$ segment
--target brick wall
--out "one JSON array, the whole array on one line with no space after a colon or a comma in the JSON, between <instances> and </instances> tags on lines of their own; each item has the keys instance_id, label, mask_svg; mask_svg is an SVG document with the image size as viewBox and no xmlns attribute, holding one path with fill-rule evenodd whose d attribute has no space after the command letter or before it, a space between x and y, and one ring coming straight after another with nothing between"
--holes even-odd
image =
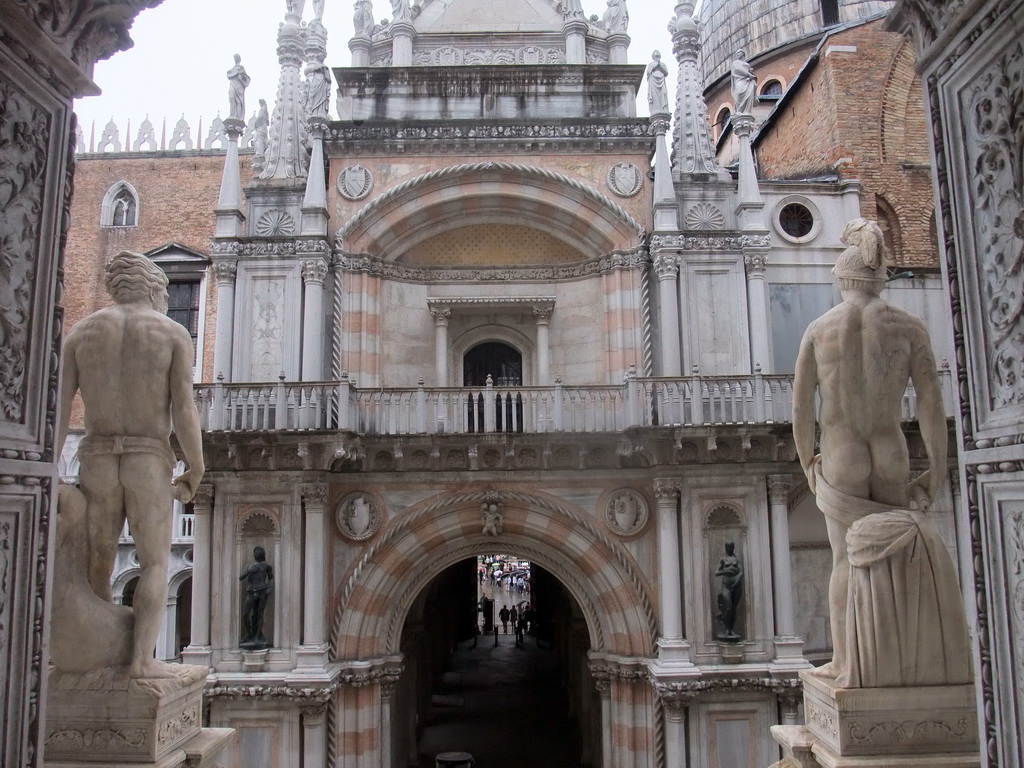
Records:
<instances>
[{"instance_id":1,"label":"brick wall","mask_svg":"<svg viewBox=\"0 0 1024 768\"><path fill-rule=\"evenodd\" d=\"M103 272L108 259L122 250L145 252L173 241L201 253L209 253L214 231L214 210L218 199L224 164L224 152L103 153L79 156L76 164L74 193L66 253L64 306L66 329L93 311L111 304L103 284ZM107 191L120 180L130 183L140 197L136 227L100 227L102 203ZM207 280L203 380L211 381L216 307L216 292L212 280ZM251 176L250 157L243 155L240 160L243 186ZM81 411L78 405L72 415L72 428L81 428Z\"/></svg>"},{"instance_id":2,"label":"brick wall","mask_svg":"<svg viewBox=\"0 0 1024 768\"><path fill-rule=\"evenodd\" d=\"M883 31L881 20L832 35L822 49L819 61L757 141L756 152L761 178L796 179L836 173L842 178L862 181L861 214L869 218L879 218L884 230L888 228L898 265L935 268L938 264L933 225L933 197L928 160L928 138L921 84L914 71L915 59L904 36Z\"/></svg>"}]
</instances>

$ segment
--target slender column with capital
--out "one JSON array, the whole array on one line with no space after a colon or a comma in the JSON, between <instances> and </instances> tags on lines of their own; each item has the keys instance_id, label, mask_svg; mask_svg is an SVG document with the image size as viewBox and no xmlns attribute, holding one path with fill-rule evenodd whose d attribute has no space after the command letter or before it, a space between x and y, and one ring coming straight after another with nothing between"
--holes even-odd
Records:
<instances>
[{"instance_id":1,"label":"slender column with capital","mask_svg":"<svg viewBox=\"0 0 1024 768\"><path fill-rule=\"evenodd\" d=\"M235 286L237 267L237 261L217 261L212 266L217 289L217 309L216 332L214 355L214 377L223 376L224 381L228 382L232 381L232 366Z\"/></svg>"},{"instance_id":2,"label":"slender column with capital","mask_svg":"<svg viewBox=\"0 0 1024 768\"><path fill-rule=\"evenodd\" d=\"M586 64L586 36L588 24L584 18L579 16L568 19L565 23L562 30L566 43L566 64Z\"/></svg>"},{"instance_id":3,"label":"slender column with capital","mask_svg":"<svg viewBox=\"0 0 1024 768\"><path fill-rule=\"evenodd\" d=\"M673 683L664 683L655 681L654 686L663 706L665 726L664 734L665 756L665 766L687 766L687 746L686 717L689 704L693 697L692 693Z\"/></svg>"},{"instance_id":4,"label":"slender column with capital","mask_svg":"<svg viewBox=\"0 0 1024 768\"><path fill-rule=\"evenodd\" d=\"M302 275L304 283L304 301L302 355L302 380L307 381L317 381L323 378L324 323L323 314L323 285L329 270L323 259L319 258L302 261Z\"/></svg>"},{"instance_id":5,"label":"slender column with capital","mask_svg":"<svg viewBox=\"0 0 1024 768\"><path fill-rule=\"evenodd\" d=\"M600 729L602 742L601 746L602 752L600 764L601 768L610 768L615 765L612 736L613 732L612 724L611 683L610 675L605 672L598 672L592 668L591 672L600 700Z\"/></svg>"},{"instance_id":6,"label":"slender column with capital","mask_svg":"<svg viewBox=\"0 0 1024 768\"><path fill-rule=\"evenodd\" d=\"M325 528L325 510L328 488L327 484L310 484L301 486L305 521L305 536L303 550L304 578L303 601L303 629L302 644L298 650L298 666L323 668L327 662L327 648L325 632L325 546L327 535Z\"/></svg>"},{"instance_id":7,"label":"slender column with capital","mask_svg":"<svg viewBox=\"0 0 1024 768\"><path fill-rule=\"evenodd\" d=\"M661 375L667 377L680 376L682 368L680 345L680 320L676 282L679 271L679 255L662 253L655 256L654 267L658 277L661 338Z\"/></svg>"},{"instance_id":8,"label":"slender column with capital","mask_svg":"<svg viewBox=\"0 0 1024 768\"><path fill-rule=\"evenodd\" d=\"M670 158L667 143L667 135L671 122L671 115L667 113L659 113L650 116L650 125L656 136L654 164L654 226L656 231L674 231L679 228L678 215L678 202L676 198Z\"/></svg>"},{"instance_id":9,"label":"slender column with capital","mask_svg":"<svg viewBox=\"0 0 1024 768\"><path fill-rule=\"evenodd\" d=\"M542 386L550 385L550 372L549 325L552 308L545 306L534 306L533 313L536 321L537 337L537 352L538 372L537 383Z\"/></svg>"},{"instance_id":10,"label":"slender column with capital","mask_svg":"<svg viewBox=\"0 0 1024 768\"><path fill-rule=\"evenodd\" d=\"M435 373L436 387L448 387L448 325L452 309L448 306L431 307L431 313L434 319L435 327Z\"/></svg>"},{"instance_id":11,"label":"slender column with capital","mask_svg":"<svg viewBox=\"0 0 1024 768\"><path fill-rule=\"evenodd\" d=\"M766 288L764 279L767 262L767 252L749 252L744 255L746 274L749 328L751 349L751 362L752 370L764 373L771 373L769 337L768 306Z\"/></svg>"},{"instance_id":12,"label":"slender column with capital","mask_svg":"<svg viewBox=\"0 0 1024 768\"><path fill-rule=\"evenodd\" d=\"M661 639L671 644L683 640L682 594L679 576L680 568L678 514L679 485L677 479L655 479L655 493L657 501L657 514L660 610L661 618Z\"/></svg>"},{"instance_id":13,"label":"slender column with capital","mask_svg":"<svg viewBox=\"0 0 1024 768\"><path fill-rule=\"evenodd\" d=\"M209 484L201 484L197 490L193 500L194 524L194 541L193 546L191 636L190 644L182 653L182 663L209 666L212 660L210 636L210 615L212 548L212 526L213 486Z\"/></svg>"},{"instance_id":14,"label":"slender column with capital","mask_svg":"<svg viewBox=\"0 0 1024 768\"><path fill-rule=\"evenodd\" d=\"M392 739L394 694L400 678L401 672L395 671L384 674L380 679L381 714L380 731L382 735L381 744L381 766L392 766Z\"/></svg>"},{"instance_id":15,"label":"slender column with capital","mask_svg":"<svg viewBox=\"0 0 1024 768\"><path fill-rule=\"evenodd\" d=\"M775 586L775 604L776 634L781 637L792 638L795 634L790 552L790 540L788 520L789 511L788 500L793 481L790 475L768 475L768 487L771 519L772 553L772 569Z\"/></svg>"},{"instance_id":16,"label":"slender column with capital","mask_svg":"<svg viewBox=\"0 0 1024 768\"><path fill-rule=\"evenodd\" d=\"M301 711L303 731L303 765L320 767L326 764L326 741L327 737L326 718L327 702L302 707Z\"/></svg>"},{"instance_id":17,"label":"slender column with capital","mask_svg":"<svg viewBox=\"0 0 1024 768\"><path fill-rule=\"evenodd\" d=\"M239 165L238 141L245 129L244 120L229 117L222 122L228 138L228 144L218 203L215 212L216 219L215 230L215 237L238 237L244 234L245 216L243 212Z\"/></svg>"}]
</instances>

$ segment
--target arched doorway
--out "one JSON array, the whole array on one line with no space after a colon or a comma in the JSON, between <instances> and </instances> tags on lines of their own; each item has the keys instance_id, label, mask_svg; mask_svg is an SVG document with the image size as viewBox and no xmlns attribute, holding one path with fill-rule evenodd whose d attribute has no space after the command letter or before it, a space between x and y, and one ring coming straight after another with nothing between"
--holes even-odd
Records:
<instances>
[{"instance_id":1,"label":"arched doorway","mask_svg":"<svg viewBox=\"0 0 1024 768\"><path fill-rule=\"evenodd\" d=\"M337 766L372 764L404 766L409 753L395 753L405 743L398 729L409 727L398 707L404 685L418 691L416 664L404 655L411 650L406 629L425 587L450 567L485 552L510 551L549 571L576 605L569 613L576 623L577 667L572 670L578 695L599 693L593 714L593 733L601 735L591 763L601 765L600 755L610 755L609 762L627 768L656 765L660 735L654 693L647 678L646 665L653 660L656 628L649 583L620 544L613 542L585 511L544 493L513 490L482 490L431 497L409 508L376 538L347 572L334 599L331 654L345 672L330 707L328 751ZM482 508L497 505L502 517L497 535L485 533ZM464 575L469 590L475 582L475 566ZM468 591L469 614L475 615L474 591ZM436 646L445 651L449 639L441 638ZM348 755L362 755L350 763Z\"/></svg>"},{"instance_id":2,"label":"arched doorway","mask_svg":"<svg viewBox=\"0 0 1024 768\"><path fill-rule=\"evenodd\" d=\"M495 387L520 387L523 383L523 355L512 346L498 341L490 341L473 346L463 357L463 386L477 388L487 386L488 382ZM523 408L522 395L517 392L496 392L494 396L495 404L495 431L522 432ZM478 393L472 397L469 407L468 422L470 431L485 431L486 425L484 394Z\"/></svg>"}]
</instances>

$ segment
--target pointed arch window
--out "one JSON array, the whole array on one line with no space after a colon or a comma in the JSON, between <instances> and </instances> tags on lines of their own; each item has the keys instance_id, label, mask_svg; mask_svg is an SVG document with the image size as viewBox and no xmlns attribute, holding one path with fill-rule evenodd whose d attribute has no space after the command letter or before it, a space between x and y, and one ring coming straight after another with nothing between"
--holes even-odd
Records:
<instances>
[{"instance_id":1,"label":"pointed arch window","mask_svg":"<svg viewBox=\"0 0 1024 768\"><path fill-rule=\"evenodd\" d=\"M103 201L101 215L101 226L108 227L134 227L138 226L139 202L139 195L132 185L125 181L120 181L112 186L107 192Z\"/></svg>"}]
</instances>

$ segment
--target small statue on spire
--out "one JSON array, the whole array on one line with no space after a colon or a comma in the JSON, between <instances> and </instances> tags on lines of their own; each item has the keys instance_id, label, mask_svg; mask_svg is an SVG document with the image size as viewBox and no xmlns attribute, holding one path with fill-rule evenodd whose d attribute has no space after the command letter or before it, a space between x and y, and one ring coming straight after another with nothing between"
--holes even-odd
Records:
<instances>
[{"instance_id":1,"label":"small statue on spire","mask_svg":"<svg viewBox=\"0 0 1024 768\"><path fill-rule=\"evenodd\" d=\"M239 54L234 54L234 66L226 72L229 80L229 118L244 121L245 117L245 89L250 85L250 79L241 63L241 58Z\"/></svg>"},{"instance_id":2,"label":"small statue on spire","mask_svg":"<svg viewBox=\"0 0 1024 768\"><path fill-rule=\"evenodd\" d=\"M732 94L734 102L734 113L738 115L752 115L756 96L757 78L750 64L746 59L746 50L742 48L737 51L737 57L731 64Z\"/></svg>"}]
</instances>

